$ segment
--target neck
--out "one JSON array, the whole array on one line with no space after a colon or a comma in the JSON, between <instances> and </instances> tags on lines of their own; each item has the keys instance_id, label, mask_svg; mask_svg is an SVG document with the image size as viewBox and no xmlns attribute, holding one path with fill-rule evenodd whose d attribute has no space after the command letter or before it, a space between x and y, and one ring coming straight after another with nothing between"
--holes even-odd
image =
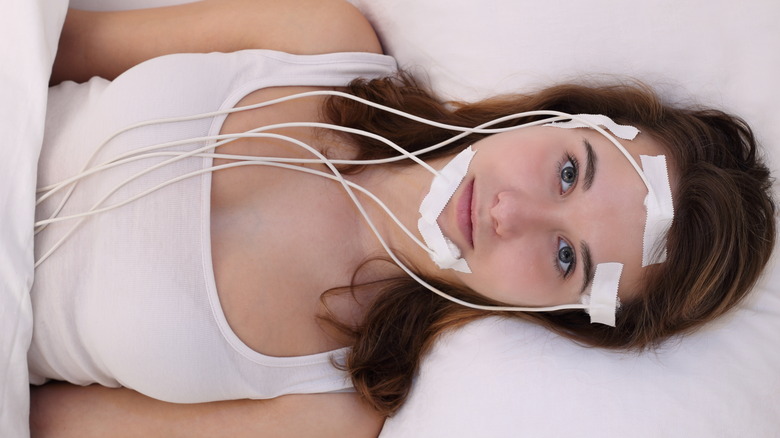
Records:
<instances>
[{"instance_id":1,"label":"neck","mask_svg":"<svg viewBox=\"0 0 780 438\"><path fill-rule=\"evenodd\" d=\"M428 191L434 176L430 171L416 164L405 166L379 166L371 167L349 179L373 193L393 212L402 224L421 241L421 237L417 227L420 204ZM447 275L435 266L427 252L410 239L379 205L364 195L357 196L382 237L397 256L411 268L422 273L428 273L441 277ZM360 234L367 257L388 256L386 252L364 219L360 218L361 230ZM434 169L439 170L450 159L444 158L428 162Z\"/></svg>"}]
</instances>

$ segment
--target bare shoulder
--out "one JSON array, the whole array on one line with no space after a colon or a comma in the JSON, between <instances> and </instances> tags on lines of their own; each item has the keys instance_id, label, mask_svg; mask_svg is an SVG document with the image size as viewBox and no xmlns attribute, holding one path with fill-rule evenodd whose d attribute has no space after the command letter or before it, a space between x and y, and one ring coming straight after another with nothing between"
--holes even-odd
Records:
<instances>
[{"instance_id":1,"label":"bare shoulder","mask_svg":"<svg viewBox=\"0 0 780 438\"><path fill-rule=\"evenodd\" d=\"M344 0L272 0L277 11L274 15L280 20L276 25L278 30L273 37L269 35L256 35L261 39L257 43L264 44L273 38L274 45L285 48L287 52L305 54L340 52L366 52L381 53L382 49L378 38L371 24L357 8Z\"/></svg>"},{"instance_id":2,"label":"bare shoulder","mask_svg":"<svg viewBox=\"0 0 780 438\"><path fill-rule=\"evenodd\" d=\"M247 49L268 49L297 54L316 54L336 52L368 52L381 53L381 44L371 25L358 9L344 0L206 0L174 6L124 11L100 12L69 10L64 24L52 77L52 83L68 80L84 81L95 75L112 79L136 64L158 56L176 53L232 52Z\"/></svg>"},{"instance_id":3,"label":"bare shoulder","mask_svg":"<svg viewBox=\"0 0 780 438\"><path fill-rule=\"evenodd\" d=\"M268 400L241 400L194 404L173 404L152 399L125 388L111 389L98 386L81 387L60 383L52 383L31 389L31 435L36 438L55 437L63 438L72 437L165 437L231 437L305 437L372 438L378 436L384 421L353 393L290 395Z\"/></svg>"}]
</instances>

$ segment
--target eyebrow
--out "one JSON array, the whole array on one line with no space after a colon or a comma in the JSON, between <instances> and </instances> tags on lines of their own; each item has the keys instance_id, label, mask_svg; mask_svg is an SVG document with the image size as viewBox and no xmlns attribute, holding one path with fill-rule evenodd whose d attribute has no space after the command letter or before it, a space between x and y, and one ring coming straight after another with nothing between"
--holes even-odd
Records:
<instances>
[{"instance_id":1,"label":"eyebrow","mask_svg":"<svg viewBox=\"0 0 780 438\"><path fill-rule=\"evenodd\" d=\"M586 155L585 172L583 182L583 190L586 191L592 186L596 171L597 157L590 142L585 138L582 139L586 150ZM593 266L591 254L589 246L586 241L582 240L580 244L581 250L581 255L583 270L583 282L580 294L583 294L590 284L593 276Z\"/></svg>"},{"instance_id":2,"label":"eyebrow","mask_svg":"<svg viewBox=\"0 0 780 438\"><path fill-rule=\"evenodd\" d=\"M586 241L581 241L580 245L581 247L581 255L583 270L583 283L581 288L580 295L583 294L590 284L592 280L593 274L593 267L591 255L589 246Z\"/></svg>"},{"instance_id":3,"label":"eyebrow","mask_svg":"<svg viewBox=\"0 0 780 438\"><path fill-rule=\"evenodd\" d=\"M597 157L590 142L586 139L582 139L586 150L586 154L585 173L583 181L583 190L587 191L592 186L595 175L597 162Z\"/></svg>"}]
</instances>

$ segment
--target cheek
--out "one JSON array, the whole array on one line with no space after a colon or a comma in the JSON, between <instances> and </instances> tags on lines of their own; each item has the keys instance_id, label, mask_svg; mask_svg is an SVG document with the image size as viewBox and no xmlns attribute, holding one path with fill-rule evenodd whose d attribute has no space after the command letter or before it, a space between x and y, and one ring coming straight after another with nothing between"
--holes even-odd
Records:
<instances>
[{"instance_id":1,"label":"cheek","mask_svg":"<svg viewBox=\"0 0 780 438\"><path fill-rule=\"evenodd\" d=\"M537 185L541 183L543 175L549 177L550 173L543 173L548 167L542 163L555 162L545 156L538 156L538 154L524 154L521 156L514 154L499 161L499 168L505 175L509 175L514 180L518 178L526 184ZM553 169L550 165L548 169Z\"/></svg>"},{"instance_id":2,"label":"cheek","mask_svg":"<svg viewBox=\"0 0 780 438\"><path fill-rule=\"evenodd\" d=\"M543 150L539 148L514 146L506 146L493 148L483 148L481 158L478 153L475 157L475 164L483 171L487 171L492 175L508 178L505 183L515 182L517 177L529 178L539 185L539 178L552 174L553 165L549 164L550 174L543 173L549 168L541 163L556 163L549 150ZM483 159L480 162L476 161L478 157Z\"/></svg>"},{"instance_id":3,"label":"cheek","mask_svg":"<svg viewBox=\"0 0 780 438\"><path fill-rule=\"evenodd\" d=\"M547 295L552 286L551 282L555 274L551 267L552 259L545 265L546 259L519 251L502 251L493 253L490 258L479 261L472 266L473 272L470 282L473 289L490 297L501 301L522 304L536 304L540 297Z\"/></svg>"}]
</instances>

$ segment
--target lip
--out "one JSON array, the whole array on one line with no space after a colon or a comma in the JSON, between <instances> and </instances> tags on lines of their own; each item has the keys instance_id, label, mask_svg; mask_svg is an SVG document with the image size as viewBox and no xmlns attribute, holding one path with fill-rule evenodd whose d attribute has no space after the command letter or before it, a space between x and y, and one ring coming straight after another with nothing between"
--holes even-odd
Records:
<instances>
[{"instance_id":1,"label":"lip","mask_svg":"<svg viewBox=\"0 0 780 438\"><path fill-rule=\"evenodd\" d=\"M456 206L458 228L466 241L473 249L473 223L472 219L473 197L474 181L473 179L465 186Z\"/></svg>"}]
</instances>

